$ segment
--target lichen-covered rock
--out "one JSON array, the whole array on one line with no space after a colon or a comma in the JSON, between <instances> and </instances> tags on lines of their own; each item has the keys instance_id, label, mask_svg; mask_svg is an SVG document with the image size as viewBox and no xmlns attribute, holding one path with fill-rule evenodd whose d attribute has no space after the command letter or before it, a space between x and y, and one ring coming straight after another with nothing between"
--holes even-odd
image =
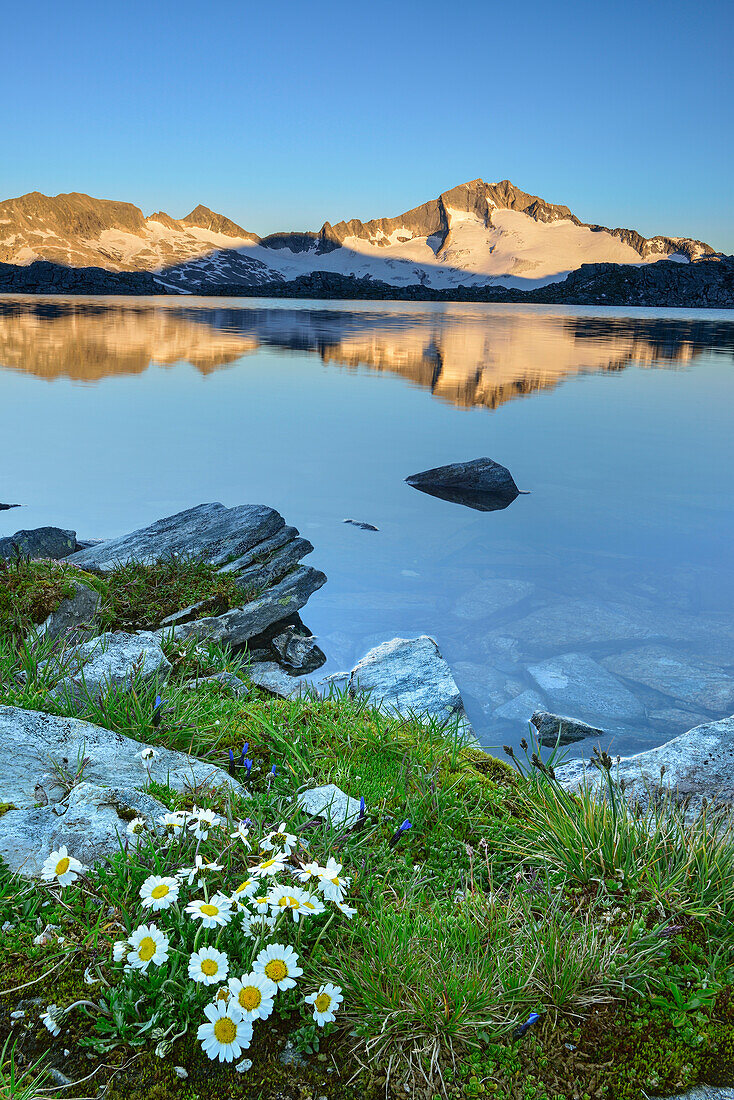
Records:
<instances>
[{"instance_id":1,"label":"lichen-covered rock","mask_svg":"<svg viewBox=\"0 0 734 1100\"><path fill-rule=\"evenodd\" d=\"M0 539L0 559L9 560L18 552L33 559L42 558L58 560L63 559L74 553L77 549L76 532L53 527L43 527L30 530L21 530L10 536Z\"/></svg>"},{"instance_id":2,"label":"lichen-covered rock","mask_svg":"<svg viewBox=\"0 0 734 1100\"><path fill-rule=\"evenodd\" d=\"M84 760L81 778L86 782L102 786L142 787L148 780L148 770L143 764L140 753L146 746L123 735L81 720L14 707L0 706L0 802L11 803L20 808L33 807L38 800L36 788L40 781L51 804L62 801L67 791L58 780L57 770L73 774ZM201 785L239 789L239 785L221 769L181 752L157 747L149 768L151 778L180 792Z\"/></svg>"},{"instance_id":3,"label":"lichen-covered rock","mask_svg":"<svg viewBox=\"0 0 734 1100\"><path fill-rule=\"evenodd\" d=\"M286 525L281 515L272 508L260 505L243 505L229 509L220 503L206 503L158 520L151 525L78 552L70 560L90 571L107 572L120 563L135 561L149 563L171 554L195 557L219 566L243 555Z\"/></svg>"},{"instance_id":4,"label":"lichen-covered rock","mask_svg":"<svg viewBox=\"0 0 734 1100\"><path fill-rule=\"evenodd\" d=\"M208 685L216 685L223 691L237 698L244 698L250 692L244 681L234 674L227 672L220 672L211 675L199 677L186 682L183 686L190 690L197 690Z\"/></svg>"},{"instance_id":5,"label":"lichen-covered rock","mask_svg":"<svg viewBox=\"0 0 734 1100\"><path fill-rule=\"evenodd\" d=\"M8 810L0 819L0 856L11 871L30 877L39 876L45 860L51 852L65 844L70 854L89 867L118 850L121 844L136 845L137 839L128 835L127 826L134 817L142 817L150 831L157 829L156 819L167 810L163 805L146 793L132 787L103 787L87 781L71 789L67 799L44 806Z\"/></svg>"},{"instance_id":6,"label":"lichen-covered rock","mask_svg":"<svg viewBox=\"0 0 734 1100\"><path fill-rule=\"evenodd\" d=\"M54 640L60 637L71 639L81 633L81 627L91 623L97 611L101 597L97 591L80 581L74 581L74 594L61 600L58 606L35 631L48 640Z\"/></svg>"},{"instance_id":7,"label":"lichen-covered rock","mask_svg":"<svg viewBox=\"0 0 734 1100\"><path fill-rule=\"evenodd\" d=\"M349 689L351 694L368 693L372 704L407 717L434 718L443 723L449 723L458 719L461 728L469 735L474 736L466 716L461 695L448 665L442 656L435 640L426 634L413 639L395 638L371 649L350 672Z\"/></svg>"},{"instance_id":8,"label":"lichen-covered rock","mask_svg":"<svg viewBox=\"0 0 734 1100\"><path fill-rule=\"evenodd\" d=\"M281 668L277 663L264 661L252 664L248 669L248 675L253 684L283 698L291 698L301 693L307 685L303 680L290 675Z\"/></svg>"},{"instance_id":9,"label":"lichen-covered rock","mask_svg":"<svg viewBox=\"0 0 734 1100\"><path fill-rule=\"evenodd\" d=\"M689 819L699 815L703 800L723 806L734 807L734 716L697 726L657 748L621 759L618 769L619 780L625 780L625 794L630 800L646 806L663 791L668 791L686 806ZM560 782L568 789L578 789L583 782L597 783L599 772L581 759L558 768L556 773Z\"/></svg>"},{"instance_id":10,"label":"lichen-covered rock","mask_svg":"<svg viewBox=\"0 0 734 1100\"><path fill-rule=\"evenodd\" d=\"M353 824L360 815L360 801L348 795L333 783L301 792L297 797L297 803L301 809L312 817L322 817L331 825L335 827L343 827Z\"/></svg>"},{"instance_id":11,"label":"lichen-covered rock","mask_svg":"<svg viewBox=\"0 0 734 1100\"><path fill-rule=\"evenodd\" d=\"M289 617L305 605L311 595L326 582L326 577L322 572L306 566L300 566L262 594L239 608L235 608L218 616L203 618L177 626L170 633L178 640L194 637L204 640L216 641L233 646L242 646L252 638L262 633L273 624Z\"/></svg>"},{"instance_id":12,"label":"lichen-covered rock","mask_svg":"<svg viewBox=\"0 0 734 1100\"><path fill-rule=\"evenodd\" d=\"M158 639L151 633L130 634L122 632L107 632L52 659L40 666L46 672L52 672L57 667L62 676L48 694L52 699L82 705L87 699L98 700L110 690L129 687L133 683L143 683L154 680L162 684L167 677L171 667L162 650Z\"/></svg>"}]
</instances>

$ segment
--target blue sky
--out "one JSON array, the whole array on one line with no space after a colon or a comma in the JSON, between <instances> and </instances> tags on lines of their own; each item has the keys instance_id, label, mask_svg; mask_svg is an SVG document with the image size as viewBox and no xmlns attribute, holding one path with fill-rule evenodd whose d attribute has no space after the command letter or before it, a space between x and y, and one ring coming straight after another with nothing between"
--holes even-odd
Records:
<instances>
[{"instance_id":1,"label":"blue sky","mask_svg":"<svg viewBox=\"0 0 734 1100\"><path fill-rule=\"evenodd\" d=\"M75 190L135 202L148 214L160 208L179 218L200 201L262 235L277 229L318 228L324 220L395 215L466 179L506 179L551 201L565 203L584 221L699 238L734 252L732 202L734 70L731 53L734 7L731 2L659 0L517 3L392 0L286 2L129 0L126 4L26 0L3 9L0 84L4 106L0 145L0 197Z\"/></svg>"}]
</instances>

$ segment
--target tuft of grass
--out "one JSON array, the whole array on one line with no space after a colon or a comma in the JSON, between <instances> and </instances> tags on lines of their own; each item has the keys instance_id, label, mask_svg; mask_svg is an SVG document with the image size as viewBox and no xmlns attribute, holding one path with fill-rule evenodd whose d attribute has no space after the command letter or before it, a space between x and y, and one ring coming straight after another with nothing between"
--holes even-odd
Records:
<instances>
[{"instance_id":1,"label":"tuft of grass","mask_svg":"<svg viewBox=\"0 0 734 1100\"><path fill-rule=\"evenodd\" d=\"M196 617L220 614L243 603L249 597L233 574L219 572L217 567L201 559L171 555L151 563L130 562L116 566L106 577L107 594L99 613L101 630L125 630L156 629L163 619L192 605L203 604L197 609Z\"/></svg>"},{"instance_id":2,"label":"tuft of grass","mask_svg":"<svg viewBox=\"0 0 734 1100\"><path fill-rule=\"evenodd\" d=\"M44 559L32 560L19 553L7 560L0 560L0 636L21 637L35 625L42 623L56 609L63 599L74 594L74 578L79 576L79 571L73 566L60 562Z\"/></svg>"}]
</instances>

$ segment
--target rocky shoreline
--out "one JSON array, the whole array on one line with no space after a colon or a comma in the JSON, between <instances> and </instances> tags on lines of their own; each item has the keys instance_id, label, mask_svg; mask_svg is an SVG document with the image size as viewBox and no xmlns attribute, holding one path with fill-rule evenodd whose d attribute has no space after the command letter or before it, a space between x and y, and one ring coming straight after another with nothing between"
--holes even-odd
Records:
<instances>
[{"instance_id":1,"label":"rocky shoreline","mask_svg":"<svg viewBox=\"0 0 734 1100\"><path fill-rule=\"evenodd\" d=\"M439 291L420 284L394 286L373 278L360 278L327 271L316 271L291 280L249 286L240 282L208 282L195 292L203 296L250 297L338 300L378 300L614 306L636 306L652 308L734 308L734 256L705 256L687 263L664 259L652 264L586 263L560 280L530 291L504 288L501 284L477 287L468 285ZM28 265L0 264L0 294L117 295L190 295L191 291L179 292L170 284L160 282L152 272L110 271L96 267L74 268L39 259Z\"/></svg>"}]
</instances>

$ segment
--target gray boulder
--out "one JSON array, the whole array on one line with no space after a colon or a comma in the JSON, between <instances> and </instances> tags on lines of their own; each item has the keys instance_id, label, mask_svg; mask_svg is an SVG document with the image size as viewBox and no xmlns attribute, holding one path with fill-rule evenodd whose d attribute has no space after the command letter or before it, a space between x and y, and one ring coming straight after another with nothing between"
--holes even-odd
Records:
<instances>
[{"instance_id":1,"label":"gray boulder","mask_svg":"<svg viewBox=\"0 0 734 1100\"><path fill-rule=\"evenodd\" d=\"M507 507L520 493L508 469L489 458L482 458L471 461L451 464L417 473L405 479L409 485L426 493L482 511L500 510Z\"/></svg>"},{"instance_id":2,"label":"gray boulder","mask_svg":"<svg viewBox=\"0 0 734 1100\"><path fill-rule=\"evenodd\" d=\"M644 806L657 797L662 789L670 791L676 799L686 804L688 817L695 817L701 810L703 797L711 803L730 806L734 803L734 716L700 725L673 739L660 747L621 759L618 770L619 779L625 781L625 794L632 800ZM598 771L583 761L574 761L557 769L558 780L569 789L576 789L585 782L598 783Z\"/></svg>"},{"instance_id":3,"label":"gray boulder","mask_svg":"<svg viewBox=\"0 0 734 1100\"><path fill-rule=\"evenodd\" d=\"M606 658L601 663L612 672L690 705L712 711L725 712L734 708L734 674L728 672L709 661L691 658L665 647L652 645Z\"/></svg>"},{"instance_id":4,"label":"gray boulder","mask_svg":"<svg viewBox=\"0 0 734 1100\"><path fill-rule=\"evenodd\" d=\"M53 527L43 527L31 530L21 530L10 536L0 539L0 560L10 560L18 552L33 559L42 558L58 560L66 558L77 549L76 532Z\"/></svg>"},{"instance_id":5,"label":"gray boulder","mask_svg":"<svg viewBox=\"0 0 734 1100\"><path fill-rule=\"evenodd\" d=\"M697 1086L683 1094L665 1098L651 1098L651 1100L734 1100L734 1088L711 1086Z\"/></svg>"},{"instance_id":6,"label":"gray boulder","mask_svg":"<svg viewBox=\"0 0 734 1100\"><path fill-rule=\"evenodd\" d=\"M253 684L283 698L289 698L299 695L307 686L304 681L288 674L275 662L264 661L251 664L248 669L248 676Z\"/></svg>"},{"instance_id":7,"label":"gray boulder","mask_svg":"<svg viewBox=\"0 0 734 1100\"><path fill-rule=\"evenodd\" d=\"M250 694L246 683L233 673L225 672L220 672L212 675L200 677L186 682L183 686L190 690L197 690L208 685L216 685L223 691L232 695L236 698L242 698Z\"/></svg>"},{"instance_id":8,"label":"gray boulder","mask_svg":"<svg viewBox=\"0 0 734 1100\"><path fill-rule=\"evenodd\" d=\"M123 735L76 718L63 717L14 707L0 706L0 802L12 803L20 809L33 807L39 800L35 787L41 783L50 804L64 800L66 790L56 771L75 773L80 762L86 760L82 773L83 781L102 786L142 787L148 780L148 772L139 755L146 746ZM157 746L149 771L151 778L180 792L203 784L239 790L239 785L220 768L200 761L187 754Z\"/></svg>"},{"instance_id":9,"label":"gray boulder","mask_svg":"<svg viewBox=\"0 0 734 1100\"><path fill-rule=\"evenodd\" d=\"M116 564L133 560L148 563L171 554L200 558L217 565L223 565L251 550L285 526L283 518L274 509L260 505L243 505L228 509L219 502L199 505L157 521L146 527L73 554L72 561L86 569L99 572L109 572Z\"/></svg>"},{"instance_id":10,"label":"gray boulder","mask_svg":"<svg viewBox=\"0 0 734 1100\"><path fill-rule=\"evenodd\" d=\"M539 710L532 714L530 721L537 731L539 743L552 748L557 744L564 745L574 743L590 737L600 737L605 736L605 731L575 719L550 713L544 710Z\"/></svg>"},{"instance_id":11,"label":"gray boulder","mask_svg":"<svg viewBox=\"0 0 734 1100\"><path fill-rule=\"evenodd\" d=\"M323 817L329 824L335 827L343 827L353 824L360 815L360 801L348 795L337 786L333 784L309 789L300 793L296 800L299 807L312 817Z\"/></svg>"},{"instance_id":12,"label":"gray boulder","mask_svg":"<svg viewBox=\"0 0 734 1100\"><path fill-rule=\"evenodd\" d=\"M148 632L133 634L121 632L109 632L64 652L57 658L53 658L39 666L44 672L53 674L57 668L62 676L48 694L52 699L66 702L72 700L81 705L88 699L98 700L110 690L129 687L133 682L165 681L171 668L155 635Z\"/></svg>"},{"instance_id":13,"label":"gray boulder","mask_svg":"<svg viewBox=\"0 0 734 1100\"><path fill-rule=\"evenodd\" d=\"M97 611L101 598L98 592L79 581L74 581L74 594L63 599L58 606L36 630L37 634L51 640L62 637L71 639L82 634L82 627L91 623Z\"/></svg>"},{"instance_id":14,"label":"gray boulder","mask_svg":"<svg viewBox=\"0 0 734 1100\"><path fill-rule=\"evenodd\" d=\"M304 566L300 566L262 594L240 608L236 608L217 616L204 618L177 626L171 632L176 639L185 639L192 636L199 638L217 641L234 646L241 646L274 624L292 615L306 604L310 596L326 582L326 576L320 571Z\"/></svg>"},{"instance_id":15,"label":"gray boulder","mask_svg":"<svg viewBox=\"0 0 734 1100\"><path fill-rule=\"evenodd\" d=\"M448 723L458 719L460 728L473 739L473 732L466 716L461 695L448 665L442 656L435 640L426 634L413 639L395 638L371 649L350 672L349 688L350 694L369 693L371 704L407 717L434 718L443 723Z\"/></svg>"},{"instance_id":16,"label":"gray boulder","mask_svg":"<svg viewBox=\"0 0 734 1100\"><path fill-rule=\"evenodd\" d=\"M634 720L644 717L644 708L641 702L621 683L600 665L585 654L577 653L567 653L528 667L529 673L554 706L561 710L569 710L592 722L596 720Z\"/></svg>"},{"instance_id":17,"label":"gray boulder","mask_svg":"<svg viewBox=\"0 0 734 1100\"><path fill-rule=\"evenodd\" d=\"M139 840L127 834L127 826L133 817L142 817L151 832L158 828L156 818L167 811L161 803L144 792L131 787L104 787L88 782L83 782L71 790L66 800L49 805L23 809L11 809L0 818L0 855L11 871L30 877L39 876L45 860L51 852L65 844L70 854L89 867L119 850L121 844L135 846Z\"/></svg>"},{"instance_id":18,"label":"gray boulder","mask_svg":"<svg viewBox=\"0 0 734 1100\"><path fill-rule=\"evenodd\" d=\"M316 644L316 639L308 633L302 633L295 627L291 625L285 625L283 629L273 636L271 644L276 653L281 664L290 669L302 672L312 671L324 664L326 659L325 655Z\"/></svg>"}]
</instances>

